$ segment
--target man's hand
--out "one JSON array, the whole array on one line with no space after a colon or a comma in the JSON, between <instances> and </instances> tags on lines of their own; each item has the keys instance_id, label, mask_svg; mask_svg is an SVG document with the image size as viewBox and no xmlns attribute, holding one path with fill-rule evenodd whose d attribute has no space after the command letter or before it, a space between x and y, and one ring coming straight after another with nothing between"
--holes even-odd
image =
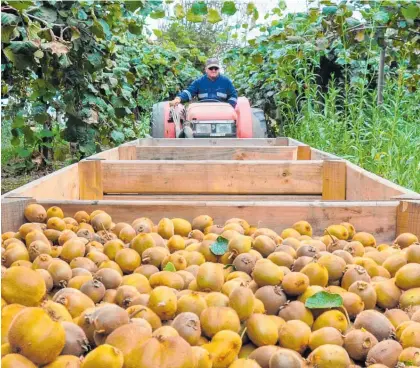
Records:
<instances>
[{"instance_id":1,"label":"man's hand","mask_svg":"<svg viewBox=\"0 0 420 368\"><path fill-rule=\"evenodd\" d=\"M169 105L172 106L176 106L181 102L181 98L180 97L176 97L175 99L169 102Z\"/></svg>"}]
</instances>

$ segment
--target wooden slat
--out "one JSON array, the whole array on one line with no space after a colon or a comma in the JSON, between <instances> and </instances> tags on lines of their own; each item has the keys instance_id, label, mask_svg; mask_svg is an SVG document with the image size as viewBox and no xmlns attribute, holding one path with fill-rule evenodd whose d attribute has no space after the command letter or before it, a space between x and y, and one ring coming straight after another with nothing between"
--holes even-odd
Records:
<instances>
[{"instance_id":1,"label":"wooden slat","mask_svg":"<svg viewBox=\"0 0 420 368\"><path fill-rule=\"evenodd\" d=\"M117 147L110 149L88 157L88 159L99 159L114 160L118 160L119 158L119 151L118 147Z\"/></svg>"},{"instance_id":2,"label":"wooden slat","mask_svg":"<svg viewBox=\"0 0 420 368\"><path fill-rule=\"evenodd\" d=\"M185 139L181 138L176 139L160 138L149 138L139 139L137 145L140 146L237 146L287 146L288 144L288 138L280 137L278 138L208 138Z\"/></svg>"},{"instance_id":3,"label":"wooden slat","mask_svg":"<svg viewBox=\"0 0 420 368\"><path fill-rule=\"evenodd\" d=\"M221 194L217 195L183 194L155 194L151 195L139 194L105 194L103 200L125 200L148 201L155 201L159 200L168 201L245 201L282 201L291 200L295 201L310 200L321 200L321 195L252 195L248 194L244 195L237 195L229 194L225 195Z\"/></svg>"},{"instance_id":4,"label":"wooden slat","mask_svg":"<svg viewBox=\"0 0 420 368\"><path fill-rule=\"evenodd\" d=\"M35 203L35 199L27 197L19 198L8 198L3 195L1 202L1 232L4 233L10 231L16 232L22 224L26 222L24 215L24 211L25 207L31 203Z\"/></svg>"},{"instance_id":5,"label":"wooden slat","mask_svg":"<svg viewBox=\"0 0 420 368\"><path fill-rule=\"evenodd\" d=\"M300 145L302 146L297 146L297 159L300 160L311 160L311 150L310 146L306 145Z\"/></svg>"},{"instance_id":6,"label":"wooden slat","mask_svg":"<svg viewBox=\"0 0 420 368\"><path fill-rule=\"evenodd\" d=\"M397 235L408 232L415 234L420 239L420 200L416 201L401 201L397 213Z\"/></svg>"},{"instance_id":7,"label":"wooden slat","mask_svg":"<svg viewBox=\"0 0 420 368\"><path fill-rule=\"evenodd\" d=\"M10 195L31 197L39 199L47 199L51 198L60 199L79 199L79 189L78 166L77 164L73 164L29 183L16 189L6 194Z\"/></svg>"},{"instance_id":8,"label":"wooden slat","mask_svg":"<svg viewBox=\"0 0 420 368\"><path fill-rule=\"evenodd\" d=\"M102 160L85 160L80 162L79 163L80 199L103 199L103 191L102 168Z\"/></svg>"},{"instance_id":9,"label":"wooden slat","mask_svg":"<svg viewBox=\"0 0 420 368\"><path fill-rule=\"evenodd\" d=\"M40 201L46 206L56 205L63 209L66 216L71 216L80 209L89 212L98 209L102 209L111 215L114 222L130 222L139 217L145 216L150 218L156 223L163 217L179 217L191 220L198 215L207 214L214 218L215 224L222 224L229 218L237 217L246 219L250 224L262 227L267 227L279 232L301 220L308 220L314 228L314 235L320 235L328 225L344 222L351 222L355 227L357 231L366 231L372 233L376 238L377 242L389 242L395 239L396 225L396 216L398 201L374 202L345 202L341 201L335 202L308 201L296 202L262 202L240 201L223 202L211 201L166 202L146 201L137 202L133 201Z\"/></svg>"},{"instance_id":10,"label":"wooden slat","mask_svg":"<svg viewBox=\"0 0 420 368\"><path fill-rule=\"evenodd\" d=\"M135 161L103 161L103 187L104 193L142 193L215 194L320 194L322 190L322 161L204 161Z\"/></svg>"},{"instance_id":11,"label":"wooden slat","mask_svg":"<svg viewBox=\"0 0 420 368\"><path fill-rule=\"evenodd\" d=\"M337 160L330 160L328 161L324 161L323 170L323 177L322 200L346 200L346 162Z\"/></svg>"},{"instance_id":12,"label":"wooden slat","mask_svg":"<svg viewBox=\"0 0 420 368\"><path fill-rule=\"evenodd\" d=\"M296 160L298 147L277 146L243 147L215 146L210 147L194 146L164 146L160 147L154 146L143 146L135 148L137 149L136 159L141 160ZM134 147L119 147L126 152ZM134 159L129 156L122 158L120 150L120 159Z\"/></svg>"},{"instance_id":13,"label":"wooden slat","mask_svg":"<svg viewBox=\"0 0 420 368\"><path fill-rule=\"evenodd\" d=\"M137 159L137 152L136 152L138 148L134 146L130 145L125 145L127 146L121 146L118 148L119 152L119 160L133 160Z\"/></svg>"}]
</instances>

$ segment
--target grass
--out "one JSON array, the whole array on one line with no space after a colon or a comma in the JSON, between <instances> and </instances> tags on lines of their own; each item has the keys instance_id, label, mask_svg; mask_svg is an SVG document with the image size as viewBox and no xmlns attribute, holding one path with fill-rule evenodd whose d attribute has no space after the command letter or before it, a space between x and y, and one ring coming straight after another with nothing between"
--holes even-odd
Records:
<instances>
[{"instance_id":1,"label":"grass","mask_svg":"<svg viewBox=\"0 0 420 368\"><path fill-rule=\"evenodd\" d=\"M289 108L286 114L285 134L317 148L345 158L367 170L414 191L420 192L420 90L410 92L405 88L402 71L395 79L389 79L386 83L384 93L384 102L379 107L376 102L376 91L369 90L365 86L351 87L347 86L344 92L332 85L321 100L314 83L308 88L298 116Z\"/></svg>"}]
</instances>

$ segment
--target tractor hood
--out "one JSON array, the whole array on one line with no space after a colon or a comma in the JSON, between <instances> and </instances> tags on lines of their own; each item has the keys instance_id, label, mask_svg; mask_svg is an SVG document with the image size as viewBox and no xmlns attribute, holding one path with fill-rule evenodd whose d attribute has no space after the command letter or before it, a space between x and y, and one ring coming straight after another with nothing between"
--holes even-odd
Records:
<instances>
[{"instance_id":1,"label":"tractor hood","mask_svg":"<svg viewBox=\"0 0 420 368\"><path fill-rule=\"evenodd\" d=\"M218 120L237 120L237 115L235 109L231 105L227 103L217 102L203 102L201 103L193 103L189 105L187 112L187 120L189 121L193 120L204 121L209 120L213 121Z\"/></svg>"}]
</instances>

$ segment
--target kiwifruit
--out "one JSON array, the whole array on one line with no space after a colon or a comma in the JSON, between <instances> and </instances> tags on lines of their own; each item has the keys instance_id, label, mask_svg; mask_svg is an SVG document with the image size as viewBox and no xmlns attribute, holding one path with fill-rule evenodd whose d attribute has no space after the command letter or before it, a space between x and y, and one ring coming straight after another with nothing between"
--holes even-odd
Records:
<instances>
[{"instance_id":1,"label":"kiwifruit","mask_svg":"<svg viewBox=\"0 0 420 368\"><path fill-rule=\"evenodd\" d=\"M198 316L194 313L188 312L184 312L177 315L171 324L171 325L179 334L183 338L191 345L196 345L201 334L201 329L200 320Z\"/></svg>"},{"instance_id":2,"label":"kiwifruit","mask_svg":"<svg viewBox=\"0 0 420 368\"><path fill-rule=\"evenodd\" d=\"M179 290L183 289L184 287L184 280L181 275L178 274L173 272L167 271L160 271L160 272L153 274L149 279L150 285L153 289L154 288L158 286L165 286Z\"/></svg>"},{"instance_id":3,"label":"kiwifruit","mask_svg":"<svg viewBox=\"0 0 420 368\"><path fill-rule=\"evenodd\" d=\"M362 300L364 304L364 309L374 309L375 305L376 305L377 297L375 289L371 284L364 281L357 281L352 284L351 285L348 289L349 292L359 295Z\"/></svg>"},{"instance_id":4,"label":"kiwifruit","mask_svg":"<svg viewBox=\"0 0 420 368\"><path fill-rule=\"evenodd\" d=\"M104 245L103 253L111 260L115 260L116 255L120 250L124 249L124 243L119 239L115 239L113 240L107 241Z\"/></svg>"},{"instance_id":5,"label":"kiwifruit","mask_svg":"<svg viewBox=\"0 0 420 368\"><path fill-rule=\"evenodd\" d=\"M112 232L118 237L121 230L127 226L129 226L131 225L125 222L120 222L114 225L111 229Z\"/></svg>"},{"instance_id":6,"label":"kiwifruit","mask_svg":"<svg viewBox=\"0 0 420 368\"><path fill-rule=\"evenodd\" d=\"M404 331L408 326L414 324L412 323L417 323L414 321L409 320L411 321L407 321L400 323L400 324L396 329L395 335L398 342L399 340L400 342L401 336Z\"/></svg>"},{"instance_id":7,"label":"kiwifruit","mask_svg":"<svg viewBox=\"0 0 420 368\"><path fill-rule=\"evenodd\" d=\"M177 308L177 299L175 294L172 289L165 286L158 286L150 292L150 297L148 307L154 311L162 320L167 320L172 319L175 315Z\"/></svg>"},{"instance_id":8,"label":"kiwifruit","mask_svg":"<svg viewBox=\"0 0 420 368\"><path fill-rule=\"evenodd\" d=\"M53 280L51 276L47 270L43 269L36 269L35 271L39 273L43 278L45 282L47 292L50 292L52 289L54 285L53 284Z\"/></svg>"},{"instance_id":9,"label":"kiwifruit","mask_svg":"<svg viewBox=\"0 0 420 368\"><path fill-rule=\"evenodd\" d=\"M274 263L279 266L284 266L290 269L294 263L294 259L291 255L284 252L276 252L278 251L271 253L267 258Z\"/></svg>"},{"instance_id":10,"label":"kiwifruit","mask_svg":"<svg viewBox=\"0 0 420 368\"><path fill-rule=\"evenodd\" d=\"M108 257L104 253L97 251L91 251L86 255L86 259L87 258L94 262L97 267L100 268L101 264L106 261L110 261ZM117 265L119 270L120 270L119 266ZM121 273L122 275L122 270Z\"/></svg>"},{"instance_id":11,"label":"kiwifruit","mask_svg":"<svg viewBox=\"0 0 420 368\"><path fill-rule=\"evenodd\" d=\"M345 226L341 225L331 225L325 230L324 235L327 235L334 236L339 239L342 240L347 240L349 237L349 232Z\"/></svg>"},{"instance_id":12,"label":"kiwifruit","mask_svg":"<svg viewBox=\"0 0 420 368\"><path fill-rule=\"evenodd\" d=\"M371 279L369 275L363 267L359 266L355 266L349 268L345 271L341 280L341 285L344 289L348 290L348 289L354 282L359 281L364 281L368 283L370 283Z\"/></svg>"},{"instance_id":13,"label":"kiwifruit","mask_svg":"<svg viewBox=\"0 0 420 368\"><path fill-rule=\"evenodd\" d=\"M95 303L99 303L103 298L106 290L104 285L98 280L94 279L86 282L81 286L80 291L81 291L89 297Z\"/></svg>"},{"instance_id":14,"label":"kiwifruit","mask_svg":"<svg viewBox=\"0 0 420 368\"><path fill-rule=\"evenodd\" d=\"M203 296L205 299L208 306L209 307L227 307L229 304L229 298L225 294L218 292L210 292L212 293L208 293Z\"/></svg>"},{"instance_id":15,"label":"kiwifruit","mask_svg":"<svg viewBox=\"0 0 420 368\"><path fill-rule=\"evenodd\" d=\"M66 224L61 218L57 217L50 217L47 221L47 228L50 229L59 230L57 231L62 231L66 230Z\"/></svg>"},{"instance_id":16,"label":"kiwifruit","mask_svg":"<svg viewBox=\"0 0 420 368\"><path fill-rule=\"evenodd\" d=\"M324 327L320 329L312 332L310 336L309 343L309 347L313 352L318 346L329 344L334 345L343 346L344 342L341 332L336 329L332 327Z\"/></svg>"},{"instance_id":17,"label":"kiwifruit","mask_svg":"<svg viewBox=\"0 0 420 368\"><path fill-rule=\"evenodd\" d=\"M285 348L293 350L298 352L303 353L308 346L311 333L310 327L305 323L301 321L297 320L291 320L286 322L283 326L281 326L278 332L279 345Z\"/></svg>"},{"instance_id":18,"label":"kiwifruit","mask_svg":"<svg viewBox=\"0 0 420 368\"><path fill-rule=\"evenodd\" d=\"M10 267L23 266L23 267L32 268L32 263L30 261L24 260L17 260L13 262Z\"/></svg>"},{"instance_id":19,"label":"kiwifruit","mask_svg":"<svg viewBox=\"0 0 420 368\"><path fill-rule=\"evenodd\" d=\"M398 270L395 275L395 283L400 289L405 290L416 288L420 288L420 264L414 263L409 263Z\"/></svg>"},{"instance_id":20,"label":"kiwifruit","mask_svg":"<svg viewBox=\"0 0 420 368\"><path fill-rule=\"evenodd\" d=\"M159 272L159 268L156 267L156 266L149 264L144 264L146 265L141 265L134 270L135 273L139 273L145 276L149 279L151 276L152 275L158 272Z\"/></svg>"},{"instance_id":21,"label":"kiwifruit","mask_svg":"<svg viewBox=\"0 0 420 368\"><path fill-rule=\"evenodd\" d=\"M294 238L290 238L292 237L285 239L284 239L281 244L281 245L285 245L289 246L295 250L296 251L301 245L301 243L298 239Z\"/></svg>"},{"instance_id":22,"label":"kiwifruit","mask_svg":"<svg viewBox=\"0 0 420 368\"><path fill-rule=\"evenodd\" d=\"M348 353L351 358L358 361L364 361L370 349L378 343L378 341L374 335L364 329L353 329L347 333L344 337L344 347Z\"/></svg>"},{"instance_id":23,"label":"kiwifruit","mask_svg":"<svg viewBox=\"0 0 420 368\"><path fill-rule=\"evenodd\" d=\"M376 240L372 234L365 232L358 232L353 236L352 240L354 241L358 241L362 243L364 247L376 247Z\"/></svg>"},{"instance_id":24,"label":"kiwifruit","mask_svg":"<svg viewBox=\"0 0 420 368\"><path fill-rule=\"evenodd\" d=\"M192 224L192 229L196 229L201 231L203 232L205 228L206 228L213 225L213 220L210 216L206 215L201 215L194 218L191 224Z\"/></svg>"},{"instance_id":25,"label":"kiwifruit","mask_svg":"<svg viewBox=\"0 0 420 368\"><path fill-rule=\"evenodd\" d=\"M72 276L72 271L69 265L65 261L57 259L54 259L50 264L48 267L47 271L51 274L52 277L54 282L54 286L59 287L65 287Z\"/></svg>"},{"instance_id":26,"label":"kiwifruit","mask_svg":"<svg viewBox=\"0 0 420 368\"><path fill-rule=\"evenodd\" d=\"M388 270L392 277L394 277L397 271L402 267L407 264L407 258L405 254L401 253L397 253L389 256L382 264L384 268Z\"/></svg>"},{"instance_id":27,"label":"kiwifruit","mask_svg":"<svg viewBox=\"0 0 420 368\"><path fill-rule=\"evenodd\" d=\"M88 270L91 274L96 272L98 268L96 264L91 260L85 257L76 257L75 259L74 257L70 263L70 268L71 266L72 270L76 268L80 268Z\"/></svg>"},{"instance_id":28,"label":"kiwifruit","mask_svg":"<svg viewBox=\"0 0 420 368\"><path fill-rule=\"evenodd\" d=\"M242 345L241 337L235 332L227 330L218 332L212 339L210 343L201 346L208 351L212 359L214 368L218 368L229 367L237 357Z\"/></svg>"},{"instance_id":29,"label":"kiwifruit","mask_svg":"<svg viewBox=\"0 0 420 368\"><path fill-rule=\"evenodd\" d=\"M196 279L198 288L203 291L220 291L222 287L224 282L224 278L223 271L219 265L210 262L206 262L199 266L198 274Z\"/></svg>"},{"instance_id":30,"label":"kiwifruit","mask_svg":"<svg viewBox=\"0 0 420 368\"><path fill-rule=\"evenodd\" d=\"M176 270L185 270L187 266L187 262L186 258L181 255L178 250L178 252L170 254L164 257L161 264L162 268L166 266L168 262L171 262L174 266Z\"/></svg>"},{"instance_id":31,"label":"kiwifruit","mask_svg":"<svg viewBox=\"0 0 420 368\"><path fill-rule=\"evenodd\" d=\"M267 314L273 315L277 315L281 306L282 306L286 303L287 299L286 295L285 295L280 286L267 285L258 289L255 293L255 297L260 300L261 300L264 305Z\"/></svg>"},{"instance_id":32,"label":"kiwifruit","mask_svg":"<svg viewBox=\"0 0 420 368\"><path fill-rule=\"evenodd\" d=\"M212 337L218 332L224 330L230 330L235 332L239 332L240 328L240 321L236 311L229 307L208 307L202 311L200 317L200 321L202 330L207 337Z\"/></svg>"},{"instance_id":33,"label":"kiwifruit","mask_svg":"<svg viewBox=\"0 0 420 368\"><path fill-rule=\"evenodd\" d=\"M161 267L162 263L165 258L169 253L168 249L161 247L156 246L156 247L146 249L142 254L142 263L145 264L149 264L153 265L157 267Z\"/></svg>"},{"instance_id":34,"label":"kiwifruit","mask_svg":"<svg viewBox=\"0 0 420 368\"><path fill-rule=\"evenodd\" d=\"M283 271L274 263L267 259L262 259L257 261L253 270L252 275L253 279L258 285L260 287L268 285L279 285L283 279L284 275Z\"/></svg>"},{"instance_id":35,"label":"kiwifruit","mask_svg":"<svg viewBox=\"0 0 420 368\"><path fill-rule=\"evenodd\" d=\"M312 285L314 286L308 286L304 293L303 293L299 296L297 300L303 302L301 303L305 303L307 299L316 293L320 291L324 291L324 288L320 286L316 285Z\"/></svg>"},{"instance_id":36,"label":"kiwifruit","mask_svg":"<svg viewBox=\"0 0 420 368\"><path fill-rule=\"evenodd\" d=\"M350 292L346 292L341 295L343 299L343 305L347 312L350 318L351 319L355 318L360 312L364 310L364 303L359 295Z\"/></svg>"},{"instance_id":37,"label":"kiwifruit","mask_svg":"<svg viewBox=\"0 0 420 368\"><path fill-rule=\"evenodd\" d=\"M47 213L45 209L42 205L36 204L30 204L24 208L24 215L26 219L30 222L40 222L40 223L44 222L47 218Z\"/></svg>"},{"instance_id":38,"label":"kiwifruit","mask_svg":"<svg viewBox=\"0 0 420 368\"><path fill-rule=\"evenodd\" d=\"M405 328L400 337L400 342L403 348L413 347L420 348L420 323L416 322L414 323L409 325Z\"/></svg>"},{"instance_id":39,"label":"kiwifruit","mask_svg":"<svg viewBox=\"0 0 420 368\"><path fill-rule=\"evenodd\" d=\"M343 222L339 224L343 226L348 230L349 234L349 239L353 238L353 237L356 232L355 228L351 223L347 222Z\"/></svg>"},{"instance_id":40,"label":"kiwifruit","mask_svg":"<svg viewBox=\"0 0 420 368\"><path fill-rule=\"evenodd\" d=\"M94 307L93 301L87 296L78 290L69 288L65 288L60 290L54 295L53 300L55 302L64 305L69 312L72 317L75 318L79 316L83 311L89 308Z\"/></svg>"},{"instance_id":41,"label":"kiwifruit","mask_svg":"<svg viewBox=\"0 0 420 368\"><path fill-rule=\"evenodd\" d=\"M305 307L305 304L299 301L292 301L288 302L280 308L278 315L286 321L293 320L299 320L304 322L310 327L312 327L314 320L311 310Z\"/></svg>"},{"instance_id":42,"label":"kiwifruit","mask_svg":"<svg viewBox=\"0 0 420 368\"><path fill-rule=\"evenodd\" d=\"M419 322L420 324L420 308L419 308L411 314L411 320L417 322Z\"/></svg>"},{"instance_id":43,"label":"kiwifruit","mask_svg":"<svg viewBox=\"0 0 420 368\"><path fill-rule=\"evenodd\" d=\"M420 348L412 347L408 347L403 350L399 356L398 361L410 366L420 366Z\"/></svg>"},{"instance_id":44,"label":"kiwifruit","mask_svg":"<svg viewBox=\"0 0 420 368\"><path fill-rule=\"evenodd\" d=\"M355 263L354 262L354 260L351 254L346 251L342 250L334 250L332 254L337 256L341 258L345 261L347 265Z\"/></svg>"},{"instance_id":45,"label":"kiwifruit","mask_svg":"<svg viewBox=\"0 0 420 368\"><path fill-rule=\"evenodd\" d=\"M141 260L140 255L134 250L129 248L125 248L118 251L117 252L115 256L115 262L119 265L124 274L132 273L136 268L140 266Z\"/></svg>"},{"instance_id":46,"label":"kiwifruit","mask_svg":"<svg viewBox=\"0 0 420 368\"><path fill-rule=\"evenodd\" d=\"M2 356L1 361L1 366L4 368L36 368L36 365L35 365L28 359L24 356L19 354L11 353L6 355Z\"/></svg>"},{"instance_id":47,"label":"kiwifruit","mask_svg":"<svg viewBox=\"0 0 420 368\"><path fill-rule=\"evenodd\" d=\"M275 345L278 339L278 329L269 316L262 314L258 314L254 313L247 319L246 324L247 329L246 332L250 340L257 346L270 345Z\"/></svg>"},{"instance_id":48,"label":"kiwifruit","mask_svg":"<svg viewBox=\"0 0 420 368\"><path fill-rule=\"evenodd\" d=\"M390 321L396 330L396 328L403 322L411 320L407 313L400 309L395 308L397 309L387 309L384 314Z\"/></svg>"},{"instance_id":49,"label":"kiwifruit","mask_svg":"<svg viewBox=\"0 0 420 368\"><path fill-rule=\"evenodd\" d=\"M43 269L47 270L50 263L52 262L53 258L49 255L45 254L41 254L33 261L32 266L33 269Z\"/></svg>"},{"instance_id":50,"label":"kiwifruit","mask_svg":"<svg viewBox=\"0 0 420 368\"><path fill-rule=\"evenodd\" d=\"M401 248L403 249L408 247L412 244L414 243L418 243L419 241L418 237L411 233L403 233L399 235L398 236L394 241L394 244L396 244Z\"/></svg>"},{"instance_id":51,"label":"kiwifruit","mask_svg":"<svg viewBox=\"0 0 420 368\"><path fill-rule=\"evenodd\" d=\"M181 313L188 312L195 313L199 318L202 312L207 308L207 303L204 297L198 293L194 292L186 295L181 296L178 300L177 305L177 313Z\"/></svg>"},{"instance_id":52,"label":"kiwifruit","mask_svg":"<svg viewBox=\"0 0 420 368\"><path fill-rule=\"evenodd\" d=\"M400 298L399 303L401 309L406 309L410 307L416 306L420 306L420 288L413 288L402 293Z\"/></svg>"},{"instance_id":53,"label":"kiwifruit","mask_svg":"<svg viewBox=\"0 0 420 368\"><path fill-rule=\"evenodd\" d=\"M232 291L229 296L229 306L236 311L241 321L248 319L252 315L254 308L254 302L255 298L253 292L249 289L245 287L240 286Z\"/></svg>"},{"instance_id":54,"label":"kiwifruit","mask_svg":"<svg viewBox=\"0 0 420 368\"><path fill-rule=\"evenodd\" d=\"M86 355L82 363L82 368L110 367L111 368L122 368L124 361L124 357L122 352L118 349L112 346L107 344L102 345L97 347ZM94 217L101 216L100 215Z\"/></svg>"},{"instance_id":55,"label":"kiwifruit","mask_svg":"<svg viewBox=\"0 0 420 368\"><path fill-rule=\"evenodd\" d=\"M70 322L64 321L60 322L63 327L65 331L65 344L63 350L61 351L61 355L73 355L79 357L83 355L89 351L89 342L83 329L76 324Z\"/></svg>"},{"instance_id":56,"label":"kiwifruit","mask_svg":"<svg viewBox=\"0 0 420 368\"><path fill-rule=\"evenodd\" d=\"M101 212L92 218L92 216L90 222L95 231L107 230L110 230L112 225L112 220L110 215L104 212Z\"/></svg>"},{"instance_id":57,"label":"kiwifruit","mask_svg":"<svg viewBox=\"0 0 420 368\"><path fill-rule=\"evenodd\" d=\"M378 343L371 348L367 354L366 365L369 366L373 364L383 364L389 368L393 368L398 362L398 358L401 353L403 349L399 343L393 340L383 340Z\"/></svg>"},{"instance_id":58,"label":"kiwifruit","mask_svg":"<svg viewBox=\"0 0 420 368\"><path fill-rule=\"evenodd\" d=\"M271 358L274 354L276 352L282 349L278 346L272 345L267 345L265 346L258 347L251 352L248 356L249 359L252 359L256 361L261 367L262 368L269 368L269 363Z\"/></svg>"},{"instance_id":59,"label":"kiwifruit","mask_svg":"<svg viewBox=\"0 0 420 368\"><path fill-rule=\"evenodd\" d=\"M83 275L75 276L70 279L67 284L67 287L76 289L80 290L81 287L84 283L93 279L91 274L90 273L87 275Z\"/></svg>"},{"instance_id":60,"label":"kiwifruit","mask_svg":"<svg viewBox=\"0 0 420 368\"><path fill-rule=\"evenodd\" d=\"M255 236L253 244L253 248L259 252L265 257L269 256L272 252L273 253L277 245L273 239L265 235L260 235L256 237Z\"/></svg>"},{"instance_id":61,"label":"kiwifruit","mask_svg":"<svg viewBox=\"0 0 420 368\"><path fill-rule=\"evenodd\" d=\"M313 257L305 256L303 256L296 259L292 267L291 266L291 270L295 272L299 272L308 264L312 262L313 262Z\"/></svg>"},{"instance_id":62,"label":"kiwifruit","mask_svg":"<svg viewBox=\"0 0 420 368\"><path fill-rule=\"evenodd\" d=\"M394 279L374 283L375 291L377 295L377 305L382 308L387 309L395 308L399 304L399 300L401 296L401 291L396 285Z\"/></svg>"},{"instance_id":63,"label":"kiwifruit","mask_svg":"<svg viewBox=\"0 0 420 368\"><path fill-rule=\"evenodd\" d=\"M310 285L318 285L323 287L327 286L328 282L328 272L326 267L316 262L312 263L310 263L303 267L301 271L299 271L307 276L308 276Z\"/></svg>"},{"instance_id":64,"label":"kiwifruit","mask_svg":"<svg viewBox=\"0 0 420 368\"><path fill-rule=\"evenodd\" d=\"M327 344L317 347L308 357L308 361L313 367L322 368L348 368L351 363L349 355L343 347L336 345Z\"/></svg>"},{"instance_id":65,"label":"kiwifruit","mask_svg":"<svg viewBox=\"0 0 420 368\"><path fill-rule=\"evenodd\" d=\"M131 241L137 234L136 230L130 226L126 226L120 230L118 237L125 243L130 243Z\"/></svg>"},{"instance_id":66,"label":"kiwifruit","mask_svg":"<svg viewBox=\"0 0 420 368\"><path fill-rule=\"evenodd\" d=\"M375 310L365 310L360 313L356 318L353 327L359 329L363 328L370 332L380 341L387 339L391 337L395 334L395 329L391 322L381 313Z\"/></svg>"},{"instance_id":67,"label":"kiwifruit","mask_svg":"<svg viewBox=\"0 0 420 368\"><path fill-rule=\"evenodd\" d=\"M342 332L343 334L347 330L348 326L348 322L345 315L341 311L335 310L327 310L315 319L314 323L312 327L313 331L317 330L324 327L333 327Z\"/></svg>"},{"instance_id":68,"label":"kiwifruit","mask_svg":"<svg viewBox=\"0 0 420 368\"><path fill-rule=\"evenodd\" d=\"M236 360L228 367L231 368L260 368L260 365L254 360L241 358Z\"/></svg>"},{"instance_id":69,"label":"kiwifruit","mask_svg":"<svg viewBox=\"0 0 420 368\"><path fill-rule=\"evenodd\" d=\"M58 243L61 247L66 242L72 238L76 238L78 236L73 231L69 230L65 230L61 232L61 234L58 239Z\"/></svg>"},{"instance_id":70,"label":"kiwifruit","mask_svg":"<svg viewBox=\"0 0 420 368\"><path fill-rule=\"evenodd\" d=\"M420 243L413 243L415 244L411 244L406 250L406 258L408 263L415 263L419 264L420 262Z\"/></svg>"},{"instance_id":71,"label":"kiwifruit","mask_svg":"<svg viewBox=\"0 0 420 368\"><path fill-rule=\"evenodd\" d=\"M317 263L323 266L327 269L329 282L331 282L339 280L343 275L346 266L346 262L341 258L337 256L332 254L327 254L329 255L322 255L319 259L318 257Z\"/></svg>"},{"instance_id":72,"label":"kiwifruit","mask_svg":"<svg viewBox=\"0 0 420 368\"><path fill-rule=\"evenodd\" d=\"M77 238L72 238L65 242L63 246L60 254L60 258L69 263L75 258L78 257L84 257L86 250L86 245L81 238L75 237Z\"/></svg>"},{"instance_id":73,"label":"kiwifruit","mask_svg":"<svg viewBox=\"0 0 420 368\"><path fill-rule=\"evenodd\" d=\"M26 246L16 244L16 246L10 247L4 252L1 258L2 262L2 263L5 267L9 267L15 262L20 260L23 261L29 261L30 259L30 255L29 257L28 250L24 247Z\"/></svg>"},{"instance_id":74,"label":"kiwifruit","mask_svg":"<svg viewBox=\"0 0 420 368\"><path fill-rule=\"evenodd\" d=\"M131 319L136 318L140 318L144 319L151 325L153 330L155 330L163 325L159 317L154 311L147 307L140 305L135 305L126 309L126 310L129 315Z\"/></svg>"},{"instance_id":75,"label":"kiwifruit","mask_svg":"<svg viewBox=\"0 0 420 368\"><path fill-rule=\"evenodd\" d=\"M292 237L298 239L300 238L301 234L296 230L292 228L286 228L281 232L280 236L282 239L286 239L290 237Z\"/></svg>"},{"instance_id":76,"label":"kiwifruit","mask_svg":"<svg viewBox=\"0 0 420 368\"><path fill-rule=\"evenodd\" d=\"M6 305L1 311L1 339L3 344L8 342L8 332L10 325L12 322L15 316L21 311L25 309L24 305L12 303L13 304Z\"/></svg>"},{"instance_id":77,"label":"kiwifruit","mask_svg":"<svg viewBox=\"0 0 420 368\"><path fill-rule=\"evenodd\" d=\"M150 285L149 281L146 277L142 275L137 273L127 275L123 276L121 286L126 285L132 286L136 288L136 290L140 293L149 293L152 289Z\"/></svg>"}]
</instances>

